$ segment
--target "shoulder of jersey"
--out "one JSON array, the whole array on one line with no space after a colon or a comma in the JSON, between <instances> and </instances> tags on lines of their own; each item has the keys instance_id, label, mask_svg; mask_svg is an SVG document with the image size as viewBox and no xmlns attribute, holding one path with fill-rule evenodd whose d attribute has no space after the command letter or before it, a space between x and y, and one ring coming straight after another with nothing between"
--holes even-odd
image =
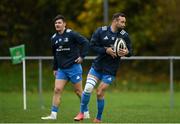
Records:
<instances>
[{"instance_id":1,"label":"shoulder of jersey","mask_svg":"<svg viewBox=\"0 0 180 124\"><path fill-rule=\"evenodd\" d=\"M66 33L69 33L73 30L70 29L66 29Z\"/></svg>"},{"instance_id":2,"label":"shoulder of jersey","mask_svg":"<svg viewBox=\"0 0 180 124\"><path fill-rule=\"evenodd\" d=\"M123 35L128 36L128 34L124 29L120 31L120 34Z\"/></svg>"},{"instance_id":3,"label":"shoulder of jersey","mask_svg":"<svg viewBox=\"0 0 180 124\"><path fill-rule=\"evenodd\" d=\"M105 31L109 28L106 26L102 26L101 29L103 31Z\"/></svg>"},{"instance_id":4,"label":"shoulder of jersey","mask_svg":"<svg viewBox=\"0 0 180 124\"><path fill-rule=\"evenodd\" d=\"M52 35L54 36L51 37L51 39L55 38L57 34L56 33Z\"/></svg>"}]
</instances>

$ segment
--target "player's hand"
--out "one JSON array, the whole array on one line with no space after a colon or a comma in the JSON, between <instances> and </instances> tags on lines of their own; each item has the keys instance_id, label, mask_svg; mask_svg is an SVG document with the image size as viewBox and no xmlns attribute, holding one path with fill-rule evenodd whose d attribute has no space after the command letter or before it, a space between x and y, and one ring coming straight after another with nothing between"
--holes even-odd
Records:
<instances>
[{"instance_id":1,"label":"player's hand","mask_svg":"<svg viewBox=\"0 0 180 124\"><path fill-rule=\"evenodd\" d=\"M122 57L128 54L129 52L130 51L126 48L124 49L120 49L118 53L119 54L117 55Z\"/></svg>"},{"instance_id":2,"label":"player's hand","mask_svg":"<svg viewBox=\"0 0 180 124\"><path fill-rule=\"evenodd\" d=\"M107 47L109 48L106 48L106 53L110 55L114 58L118 56L116 54L111 47Z\"/></svg>"},{"instance_id":3,"label":"player's hand","mask_svg":"<svg viewBox=\"0 0 180 124\"><path fill-rule=\"evenodd\" d=\"M83 62L83 58L82 57L78 57L75 61L76 63L81 64Z\"/></svg>"},{"instance_id":4,"label":"player's hand","mask_svg":"<svg viewBox=\"0 0 180 124\"><path fill-rule=\"evenodd\" d=\"M54 70L53 73L54 76L56 76L57 72L57 70Z\"/></svg>"}]
</instances>

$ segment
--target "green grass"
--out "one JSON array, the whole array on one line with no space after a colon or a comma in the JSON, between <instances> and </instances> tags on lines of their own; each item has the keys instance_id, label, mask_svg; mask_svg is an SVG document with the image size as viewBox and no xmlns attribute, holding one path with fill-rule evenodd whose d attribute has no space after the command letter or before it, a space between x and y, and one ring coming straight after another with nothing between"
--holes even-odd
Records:
<instances>
[{"instance_id":1,"label":"green grass","mask_svg":"<svg viewBox=\"0 0 180 124\"><path fill-rule=\"evenodd\" d=\"M169 104L170 102L169 97L170 97L168 92L120 92L115 90L113 91L107 91L105 99L105 107L103 115L103 122L108 123L115 123L119 122L126 123L152 123L150 122L157 123L173 123L175 122L180 123L179 114L180 116L180 93L176 92L174 96L174 108L175 109L171 110ZM27 97L27 109L25 112L23 109L22 94L15 92L0 92L0 123L47 123L74 123L73 118L79 110L79 100L73 92L66 91L63 92L62 101L58 115L58 119L55 121L44 121L39 118L42 116L48 115L50 111L52 95L52 92L47 92L43 93L44 109L40 108L40 102L38 93L28 92ZM92 119L84 120L83 123L90 123L95 116L96 111L96 100L95 93L94 91L91 99L89 109L90 107L90 112Z\"/></svg>"},{"instance_id":2,"label":"green grass","mask_svg":"<svg viewBox=\"0 0 180 124\"><path fill-rule=\"evenodd\" d=\"M180 114L180 89L180 85L179 80L174 80L174 88L175 92L174 97L174 108L172 111L170 108L169 82L169 78L165 75L157 76L153 76L153 74L147 73L148 74L135 71L130 71L122 70L117 74L117 78L106 94L105 101L105 109L103 115L103 122L110 123L149 123L153 122L160 123L167 123L180 122L179 116ZM20 93L22 90L22 65L12 65L11 62L6 62L0 63L0 123L7 123L5 122L14 123L49 123L53 122L58 123L74 123L73 119L79 110L79 101L75 94L71 92L72 90L72 85L68 84L65 88L65 91L62 98L62 101L58 115L58 119L55 121L44 121L39 118L42 116L49 115L52 101L52 91L54 87L54 78L52 72L51 65L51 61L43 62L43 101L44 109L41 109L39 97L38 93L38 61L27 61L26 64L27 92L28 90L27 99L27 109L25 112L23 109L23 104L22 93ZM92 120L95 116L97 111L96 108L96 100L95 93L93 93L90 103L90 112L92 119L88 120L84 120L83 123L87 123L92 122ZM84 65L83 82L84 85L85 81L89 67L89 65Z\"/></svg>"}]
</instances>

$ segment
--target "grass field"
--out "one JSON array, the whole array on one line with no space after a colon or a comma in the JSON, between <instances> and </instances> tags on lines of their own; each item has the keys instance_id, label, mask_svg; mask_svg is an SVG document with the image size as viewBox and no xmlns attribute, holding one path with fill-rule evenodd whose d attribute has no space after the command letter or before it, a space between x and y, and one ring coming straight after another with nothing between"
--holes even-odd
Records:
<instances>
[{"instance_id":1,"label":"grass field","mask_svg":"<svg viewBox=\"0 0 180 124\"><path fill-rule=\"evenodd\" d=\"M103 116L103 122L108 123L115 123L119 122L124 123L152 123L150 122L157 123L169 123L180 122L179 116L180 114L180 93L175 93L174 98L175 103L174 104L174 108L175 109L171 110L169 104L170 102L169 97L170 97L168 92L121 92L113 90L114 91L108 91L106 94L105 108ZM23 109L22 94L15 92L0 92L0 123L47 123L74 123L73 118L79 110L79 101L77 97L72 92L66 91L63 94L62 101L63 99L58 115L58 119L55 121L44 121L39 118L49 114L51 104L52 92L43 93L43 97L44 109L40 108L40 102L38 93L32 93L28 92L27 97L27 109L25 112ZM93 121L91 120L95 117L96 109L96 99L94 92L91 99L89 108L90 108L91 119L82 121L84 123L88 123Z\"/></svg>"},{"instance_id":2,"label":"grass field","mask_svg":"<svg viewBox=\"0 0 180 124\"><path fill-rule=\"evenodd\" d=\"M108 123L169 123L180 122L179 116L180 114L180 89L180 85L179 80L174 80L174 108L172 111L170 108L169 80L168 76L164 74L164 70L161 75L154 76L149 73L144 73L135 71L130 72L123 69L122 73L118 73L117 78L106 94L105 103L105 109L103 115L103 122ZM23 104L22 93L20 93L22 90L22 65L13 65L9 62L0 63L0 123L56 123L74 123L73 119L79 110L79 101L75 94L71 92L72 90L72 85L68 84L65 89L62 100L63 100L58 115L58 119L55 121L44 121L39 118L42 116L47 116L50 112L52 96L52 91L54 87L54 78L52 74L52 71L50 62L44 62L42 76L43 74L43 91L45 91L43 94L43 103L44 107L42 110L40 103L38 91L38 63L35 61L26 61L27 69L26 67L27 89L28 92L27 97L27 109L25 112L23 109ZM91 119L82 121L84 123L90 123L96 114L96 98L94 92L90 102L90 109ZM89 66L84 66L83 81L84 85Z\"/></svg>"}]
</instances>

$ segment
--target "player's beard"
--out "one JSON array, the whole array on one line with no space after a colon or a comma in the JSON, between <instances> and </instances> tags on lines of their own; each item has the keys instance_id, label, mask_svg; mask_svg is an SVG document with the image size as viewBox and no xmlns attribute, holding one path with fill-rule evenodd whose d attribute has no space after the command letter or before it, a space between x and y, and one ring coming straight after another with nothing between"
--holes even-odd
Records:
<instances>
[{"instance_id":1,"label":"player's beard","mask_svg":"<svg viewBox=\"0 0 180 124\"><path fill-rule=\"evenodd\" d=\"M120 31L124 29L125 28L118 28L118 31Z\"/></svg>"}]
</instances>

